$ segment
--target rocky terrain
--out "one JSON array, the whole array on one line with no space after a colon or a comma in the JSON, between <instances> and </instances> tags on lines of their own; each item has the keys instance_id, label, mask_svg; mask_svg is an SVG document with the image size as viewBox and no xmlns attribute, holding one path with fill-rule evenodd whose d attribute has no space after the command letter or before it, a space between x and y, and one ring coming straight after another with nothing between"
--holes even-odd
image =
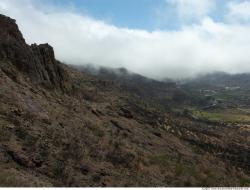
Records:
<instances>
[{"instance_id":1,"label":"rocky terrain","mask_svg":"<svg viewBox=\"0 0 250 190\"><path fill-rule=\"evenodd\" d=\"M228 124L217 122L207 122L193 118L187 113L176 113L166 107L177 105L169 100L168 104L162 106L161 102L164 98L151 98L121 84L117 79L93 74L76 69L61 63L55 59L53 49L49 44L35 45L27 45L14 20L0 14L0 159L0 186L5 187L63 187L106 187L129 187L139 186L143 187L202 186L250 186L250 126L246 124ZM161 86L158 90L164 95L168 92L178 91L177 87L168 83L163 94ZM148 83L142 79L146 93ZM156 88L152 95L159 94ZM150 85L155 84L151 80Z\"/></svg>"}]
</instances>

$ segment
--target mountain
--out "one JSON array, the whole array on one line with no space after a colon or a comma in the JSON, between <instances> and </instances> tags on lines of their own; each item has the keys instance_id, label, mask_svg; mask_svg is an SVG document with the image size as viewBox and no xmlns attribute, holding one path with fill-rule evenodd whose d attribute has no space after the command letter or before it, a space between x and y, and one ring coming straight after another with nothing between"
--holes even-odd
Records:
<instances>
[{"instance_id":1,"label":"mountain","mask_svg":"<svg viewBox=\"0 0 250 190\"><path fill-rule=\"evenodd\" d=\"M250 105L250 96L249 98L250 90L250 73L236 74L230 74L218 72L214 73L205 75L189 80L183 81L181 87L181 88L190 93L191 92L196 96L204 96L211 97L215 100L218 100L218 102L222 102L223 106L226 107L234 106L235 107L248 108Z\"/></svg>"},{"instance_id":2,"label":"mountain","mask_svg":"<svg viewBox=\"0 0 250 190\"><path fill-rule=\"evenodd\" d=\"M172 82L159 82L134 74L130 74L125 70L119 70L119 75L114 75L108 71L103 71L95 74L63 64L55 58L53 48L47 44L35 45L27 45L14 20L0 14L0 162L0 186L5 187L129 187L138 186L142 187L203 186L248 186L250 181L249 169L250 152L249 125L242 123L213 122L196 118L187 111L180 113L173 111L176 105L181 108L185 105L194 108L194 104L185 101L178 106L178 102L183 98L182 94L191 97L188 91ZM172 96L173 92L181 92L174 101L166 96ZM166 97L167 103L162 105Z\"/></svg>"},{"instance_id":3,"label":"mountain","mask_svg":"<svg viewBox=\"0 0 250 190\"><path fill-rule=\"evenodd\" d=\"M249 90L250 88L250 75L249 73L237 74L229 74L220 72L216 72L210 74L198 76L199 77L189 80L188 80L183 83L192 86L200 88L198 89L205 88L209 88L209 87L213 88L218 87L216 88L231 87L238 87L245 88Z\"/></svg>"},{"instance_id":4,"label":"mountain","mask_svg":"<svg viewBox=\"0 0 250 190\"><path fill-rule=\"evenodd\" d=\"M98 68L89 65L85 66L73 66L84 73L92 74L103 80L108 80L115 81L117 85L119 85L122 89L126 89L130 93L136 95L143 98L146 102L150 102L154 104L156 102L163 110L168 111L175 107L183 107L186 105L209 105L210 102L205 98L197 94L193 95L192 92L188 91L182 86L179 85L178 82L171 80L160 81L148 78L138 74L130 72L124 68L120 68L116 69L102 67Z\"/></svg>"}]
</instances>

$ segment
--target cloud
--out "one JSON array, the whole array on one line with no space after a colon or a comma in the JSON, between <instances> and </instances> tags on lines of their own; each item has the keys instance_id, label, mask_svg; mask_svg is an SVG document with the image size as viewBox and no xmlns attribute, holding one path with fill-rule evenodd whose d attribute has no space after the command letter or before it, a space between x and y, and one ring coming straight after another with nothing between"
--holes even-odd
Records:
<instances>
[{"instance_id":1,"label":"cloud","mask_svg":"<svg viewBox=\"0 0 250 190\"><path fill-rule=\"evenodd\" d=\"M32 0L0 0L0 12L16 19L28 43L43 43L48 42L55 48L55 52L58 59L69 64L84 64L93 63L100 66L117 67L124 67L134 72L142 74L155 79L189 77L208 72L219 71L234 73L250 71L250 57L248 56L250 51L250 25L220 23L213 21L210 17L204 16L200 23L183 26L180 30L174 31L156 31L150 32L142 30L120 28L102 21L96 20L85 15L81 15L72 11L60 9L59 10L55 7L50 7L49 11L44 11L44 9L37 8Z\"/></svg>"},{"instance_id":2,"label":"cloud","mask_svg":"<svg viewBox=\"0 0 250 190\"><path fill-rule=\"evenodd\" d=\"M228 12L227 17L230 21L237 22L250 22L250 2L248 1L244 1L240 2L229 2L227 6L229 10L229 14Z\"/></svg>"},{"instance_id":3,"label":"cloud","mask_svg":"<svg viewBox=\"0 0 250 190\"><path fill-rule=\"evenodd\" d=\"M175 10L177 15L181 21L187 22L192 21L199 21L203 19L205 17L214 9L216 5L214 0L166 0L167 8L167 9L171 9Z\"/></svg>"}]
</instances>

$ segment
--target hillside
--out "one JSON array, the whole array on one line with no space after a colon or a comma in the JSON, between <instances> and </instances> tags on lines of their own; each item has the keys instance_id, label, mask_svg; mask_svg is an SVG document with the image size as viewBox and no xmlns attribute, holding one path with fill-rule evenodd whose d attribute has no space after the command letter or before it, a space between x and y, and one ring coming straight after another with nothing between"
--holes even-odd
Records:
<instances>
[{"instance_id":1,"label":"hillside","mask_svg":"<svg viewBox=\"0 0 250 190\"><path fill-rule=\"evenodd\" d=\"M140 76L138 85L145 87L136 92L137 82L131 88L129 79L120 79L82 71L63 64L55 58L53 48L47 44L35 45L27 45L14 20L0 14L0 161L0 186L5 187L16 186L63 187L128 187L140 186L145 187L151 186L158 187L187 186L250 186L250 129L248 124L231 124L216 122L209 122L193 118L188 114L182 114L171 111L178 102L173 103L172 99L165 105L160 104L170 92L179 91L178 87L172 84L153 81ZM147 94L150 89L152 94ZM127 81L124 86L123 80ZM166 108L172 106L170 110Z\"/></svg>"}]
</instances>

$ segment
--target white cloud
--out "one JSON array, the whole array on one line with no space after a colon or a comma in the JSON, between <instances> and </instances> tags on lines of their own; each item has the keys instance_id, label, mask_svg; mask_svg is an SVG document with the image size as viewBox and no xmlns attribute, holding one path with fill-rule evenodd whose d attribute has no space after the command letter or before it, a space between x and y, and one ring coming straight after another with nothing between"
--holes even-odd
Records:
<instances>
[{"instance_id":1,"label":"white cloud","mask_svg":"<svg viewBox=\"0 0 250 190\"><path fill-rule=\"evenodd\" d=\"M71 12L53 9L46 13L33 6L30 0L0 0L0 12L16 19L28 43L43 43L48 42L55 48L55 52L58 59L71 64L79 64L94 63L97 65L113 67L125 67L134 72L158 79L169 77L173 78L193 76L202 73L216 71L235 72L233 73L250 71L250 59L249 55L250 49L250 27L246 25L238 25L217 23L208 17L204 17L200 24L184 27L178 31L159 31L149 32L142 30L136 30L120 28L113 25Z\"/></svg>"},{"instance_id":2,"label":"white cloud","mask_svg":"<svg viewBox=\"0 0 250 190\"><path fill-rule=\"evenodd\" d=\"M182 21L199 21L201 20L205 17L214 9L216 5L214 0L166 0L167 6L170 7L175 8L179 17Z\"/></svg>"},{"instance_id":3,"label":"white cloud","mask_svg":"<svg viewBox=\"0 0 250 190\"><path fill-rule=\"evenodd\" d=\"M244 1L240 2L229 2L228 5L229 12L227 16L230 21L237 22L250 22L250 2L248 1Z\"/></svg>"}]
</instances>

